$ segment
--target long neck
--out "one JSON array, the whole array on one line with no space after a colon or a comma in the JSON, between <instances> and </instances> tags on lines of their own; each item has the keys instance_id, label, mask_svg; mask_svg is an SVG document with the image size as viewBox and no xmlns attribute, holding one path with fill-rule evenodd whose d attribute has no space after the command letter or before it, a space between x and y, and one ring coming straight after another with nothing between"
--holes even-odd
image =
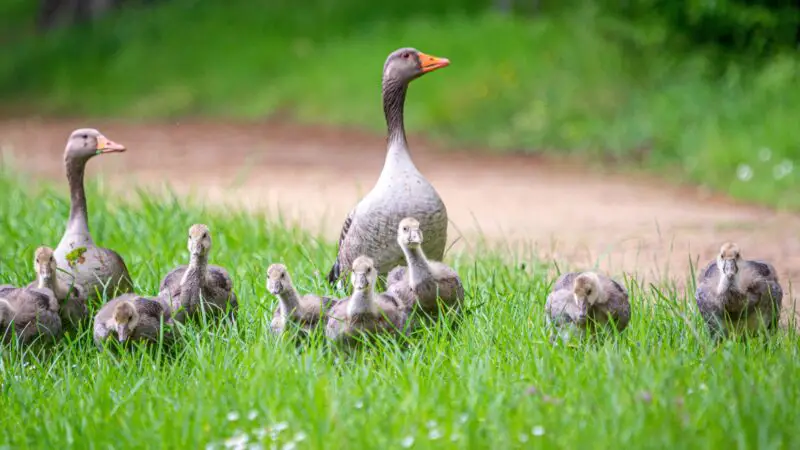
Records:
<instances>
[{"instance_id":1,"label":"long neck","mask_svg":"<svg viewBox=\"0 0 800 450\"><path fill-rule=\"evenodd\" d=\"M207 273L207 255L192 254L190 258L190 262L182 278L181 283L180 303L182 307L187 307L194 302L198 301L197 298L205 284Z\"/></svg>"},{"instance_id":2,"label":"long neck","mask_svg":"<svg viewBox=\"0 0 800 450\"><path fill-rule=\"evenodd\" d=\"M299 300L298 295L294 287L291 286L279 295L279 302L282 316L286 317L292 315L296 313L299 307Z\"/></svg>"},{"instance_id":3,"label":"long neck","mask_svg":"<svg viewBox=\"0 0 800 450\"><path fill-rule=\"evenodd\" d=\"M386 172L392 170L401 169L414 166L408 151L404 125L404 107L407 89L407 83L396 79L383 77L382 90L383 108L388 129L387 154L383 171Z\"/></svg>"},{"instance_id":4,"label":"long neck","mask_svg":"<svg viewBox=\"0 0 800 450\"><path fill-rule=\"evenodd\" d=\"M405 255L408 264L410 281L413 285L424 281L432 276L432 273L430 265L423 251L421 246L413 247L401 246Z\"/></svg>"},{"instance_id":5,"label":"long neck","mask_svg":"<svg viewBox=\"0 0 800 450\"><path fill-rule=\"evenodd\" d=\"M374 301L375 289L374 284L371 284L369 288L365 290L357 290L352 294L347 311L349 317L356 315L369 313L377 315L377 306Z\"/></svg>"},{"instance_id":6,"label":"long neck","mask_svg":"<svg viewBox=\"0 0 800 450\"><path fill-rule=\"evenodd\" d=\"M71 199L69 220L67 226L67 232L70 234L77 234L83 236L89 244L92 242L89 232L88 221L88 214L85 190L84 185L84 177L86 160L71 157L67 157L65 161L66 171L70 192L70 199Z\"/></svg>"},{"instance_id":7,"label":"long neck","mask_svg":"<svg viewBox=\"0 0 800 450\"><path fill-rule=\"evenodd\" d=\"M51 275L53 276L47 277L39 276L38 281L38 288L42 289L46 288L51 290L54 294L57 299L61 300L66 299L69 294L69 287L59 279L56 275Z\"/></svg>"}]
</instances>

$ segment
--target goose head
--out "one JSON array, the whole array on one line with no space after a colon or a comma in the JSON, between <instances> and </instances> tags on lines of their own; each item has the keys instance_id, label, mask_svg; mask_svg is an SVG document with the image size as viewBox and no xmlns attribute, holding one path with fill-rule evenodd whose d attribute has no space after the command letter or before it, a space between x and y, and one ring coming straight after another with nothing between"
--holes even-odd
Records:
<instances>
[{"instance_id":1,"label":"goose head","mask_svg":"<svg viewBox=\"0 0 800 450\"><path fill-rule=\"evenodd\" d=\"M388 56L384 66L383 75L385 79L390 79L407 83L425 74L450 65L449 59L432 56L421 52L413 48L408 47L399 49L393 52Z\"/></svg>"},{"instance_id":2,"label":"goose head","mask_svg":"<svg viewBox=\"0 0 800 450\"><path fill-rule=\"evenodd\" d=\"M722 245L719 253L717 257L717 266L724 277L731 279L737 274L739 264L741 261L741 257L738 245L731 242L727 242Z\"/></svg>"},{"instance_id":3,"label":"goose head","mask_svg":"<svg viewBox=\"0 0 800 450\"><path fill-rule=\"evenodd\" d=\"M57 265L52 248L45 246L41 246L36 249L34 257L34 267L38 282L48 285L56 278Z\"/></svg>"},{"instance_id":4,"label":"goose head","mask_svg":"<svg viewBox=\"0 0 800 450\"><path fill-rule=\"evenodd\" d=\"M117 335L119 342L124 342L131 336L139 322L139 314L132 302L128 301L121 301L115 308L113 314L113 318Z\"/></svg>"},{"instance_id":5,"label":"goose head","mask_svg":"<svg viewBox=\"0 0 800 450\"><path fill-rule=\"evenodd\" d=\"M576 277L573 284L573 292L577 302L592 305L599 303L602 303L606 300L598 275L592 272L584 272Z\"/></svg>"},{"instance_id":6,"label":"goose head","mask_svg":"<svg viewBox=\"0 0 800 450\"><path fill-rule=\"evenodd\" d=\"M67 142L65 150L65 159L72 159L85 161L96 155L111 153L123 152L127 149L122 145L110 140L97 130L90 128L82 128L72 132Z\"/></svg>"},{"instance_id":7,"label":"goose head","mask_svg":"<svg viewBox=\"0 0 800 450\"><path fill-rule=\"evenodd\" d=\"M210 250L212 242L210 232L207 226L203 224L194 224L189 228L188 245L188 250L192 256L206 256Z\"/></svg>"},{"instance_id":8,"label":"goose head","mask_svg":"<svg viewBox=\"0 0 800 450\"><path fill-rule=\"evenodd\" d=\"M423 235L419 221L411 217L407 217L400 221L398 228L398 243L401 247L410 248L416 248L420 247L423 241Z\"/></svg>"},{"instance_id":9,"label":"goose head","mask_svg":"<svg viewBox=\"0 0 800 450\"><path fill-rule=\"evenodd\" d=\"M374 260L372 258L362 255L357 258L352 264L352 270L351 281L353 286L356 291L365 291L371 289L377 279L378 272L375 268Z\"/></svg>"},{"instance_id":10,"label":"goose head","mask_svg":"<svg viewBox=\"0 0 800 450\"><path fill-rule=\"evenodd\" d=\"M292 282L286 267L282 264L275 263L269 266L267 270L267 279L266 286L268 291L273 295L280 295L290 290L292 285Z\"/></svg>"}]
</instances>

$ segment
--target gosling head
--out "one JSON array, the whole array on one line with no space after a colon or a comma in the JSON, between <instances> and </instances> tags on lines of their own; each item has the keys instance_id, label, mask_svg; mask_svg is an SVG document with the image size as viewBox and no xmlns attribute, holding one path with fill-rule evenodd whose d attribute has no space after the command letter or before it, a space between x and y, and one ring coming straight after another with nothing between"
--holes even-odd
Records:
<instances>
[{"instance_id":1,"label":"gosling head","mask_svg":"<svg viewBox=\"0 0 800 450\"><path fill-rule=\"evenodd\" d=\"M135 329L139 322L139 315L133 303L129 301L122 301L114 308L113 318L116 324L116 331L119 342L124 342L129 338Z\"/></svg>"},{"instance_id":2,"label":"gosling head","mask_svg":"<svg viewBox=\"0 0 800 450\"><path fill-rule=\"evenodd\" d=\"M34 259L34 268L39 282L48 285L55 279L57 269L57 265L52 248L45 246L41 246L36 249Z\"/></svg>"},{"instance_id":3,"label":"gosling head","mask_svg":"<svg viewBox=\"0 0 800 450\"><path fill-rule=\"evenodd\" d=\"M408 217L400 221L398 229L398 243L401 247L412 248L416 248L420 247L423 241L423 234L418 220Z\"/></svg>"},{"instance_id":4,"label":"gosling head","mask_svg":"<svg viewBox=\"0 0 800 450\"><path fill-rule=\"evenodd\" d=\"M583 272L574 279L573 290L577 302L584 302L589 305L593 305L597 303L601 303L605 301L599 278L594 272Z\"/></svg>"},{"instance_id":5,"label":"gosling head","mask_svg":"<svg viewBox=\"0 0 800 450\"><path fill-rule=\"evenodd\" d=\"M425 74L447 66L451 63L445 58L441 58L425 54L413 48L402 48L393 52L388 56L384 66L383 75L385 79L389 79L407 83Z\"/></svg>"},{"instance_id":6,"label":"gosling head","mask_svg":"<svg viewBox=\"0 0 800 450\"><path fill-rule=\"evenodd\" d=\"M737 275L739 263L741 262L741 257L738 245L731 242L727 242L722 245L718 256L717 257L717 265L723 276L724 276L730 279Z\"/></svg>"},{"instance_id":7,"label":"gosling head","mask_svg":"<svg viewBox=\"0 0 800 450\"><path fill-rule=\"evenodd\" d=\"M207 226L203 224L195 224L190 227L188 241L188 250L192 256L206 256L210 250L211 246L211 237L210 232Z\"/></svg>"},{"instance_id":8,"label":"gosling head","mask_svg":"<svg viewBox=\"0 0 800 450\"><path fill-rule=\"evenodd\" d=\"M291 280L286 267L282 264L275 263L269 266L267 270L267 283L266 281L267 290L273 295L280 295L290 290L292 285Z\"/></svg>"},{"instance_id":9,"label":"gosling head","mask_svg":"<svg viewBox=\"0 0 800 450\"><path fill-rule=\"evenodd\" d=\"M78 129L72 132L67 142L65 150L65 158L70 159L74 158L78 159L87 160L94 156L102 154L123 152L127 149L122 145L110 140L97 130L89 128L82 129Z\"/></svg>"},{"instance_id":10,"label":"gosling head","mask_svg":"<svg viewBox=\"0 0 800 450\"><path fill-rule=\"evenodd\" d=\"M371 258L363 255L356 258L352 265L352 272L351 279L353 287L357 291L365 291L371 289L376 281L378 273L374 265L374 260Z\"/></svg>"}]
</instances>

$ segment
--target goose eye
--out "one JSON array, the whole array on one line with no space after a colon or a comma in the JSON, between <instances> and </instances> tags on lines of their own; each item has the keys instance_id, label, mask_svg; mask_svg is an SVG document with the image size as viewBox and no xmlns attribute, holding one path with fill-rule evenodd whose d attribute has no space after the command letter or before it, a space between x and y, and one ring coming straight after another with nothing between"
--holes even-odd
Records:
<instances>
[{"instance_id":1,"label":"goose eye","mask_svg":"<svg viewBox=\"0 0 800 450\"><path fill-rule=\"evenodd\" d=\"M89 136L85 134L83 135L82 136L83 139L88 139Z\"/></svg>"},{"instance_id":2,"label":"goose eye","mask_svg":"<svg viewBox=\"0 0 800 450\"><path fill-rule=\"evenodd\" d=\"M404 53L403 53L402 57L405 59L409 59L411 55L409 54L411 53L406 52Z\"/></svg>"},{"instance_id":3,"label":"goose eye","mask_svg":"<svg viewBox=\"0 0 800 450\"><path fill-rule=\"evenodd\" d=\"M586 293L588 294L586 295L591 295L592 293L592 289L587 289Z\"/></svg>"},{"instance_id":4,"label":"goose eye","mask_svg":"<svg viewBox=\"0 0 800 450\"><path fill-rule=\"evenodd\" d=\"M404 228L403 226L403 231L406 232L410 231L409 230L409 229L406 225Z\"/></svg>"},{"instance_id":5,"label":"goose eye","mask_svg":"<svg viewBox=\"0 0 800 450\"><path fill-rule=\"evenodd\" d=\"M285 273L282 273L280 278L283 279L285 279Z\"/></svg>"}]
</instances>

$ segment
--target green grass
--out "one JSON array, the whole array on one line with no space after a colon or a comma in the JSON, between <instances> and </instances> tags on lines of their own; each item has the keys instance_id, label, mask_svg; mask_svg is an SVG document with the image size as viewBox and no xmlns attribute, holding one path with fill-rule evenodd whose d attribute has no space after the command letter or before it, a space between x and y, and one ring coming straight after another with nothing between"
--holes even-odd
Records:
<instances>
[{"instance_id":1,"label":"green grass","mask_svg":"<svg viewBox=\"0 0 800 450\"><path fill-rule=\"evenodd\" d=\"M211 260L230 269L241 304L237 328L189 327L176 356L136 349L117 357L95 351L89 330L48 350L28 351L8 347L0 349L0 444L13 448L204 448L244 434L267 448L399 448L413 440L413 448L608 448L614 445L642 448L795 448L798 444L800 386L793 381L800 370L800 340L795 332L784 330L765 342L710 344L687 294L662 286L663 299L653 288L640 288L630 281L634 318L622 336L574 348L550 347L543 323L543 305L549 283L543 266L524 256L488 254L478 262L459 254L447 258L463 276L472 313L452 337L442 328L432 329L404 348L386 343L348 359L337 359L320 340L300 351L268 334L274 300L265 291L265 268L272 262L285 261L301 291L325 291L321 278L334 255L334 244L281 224L275 218L202 208L189 202L143 198L137 206L107 201L94 186L89 192L90 226L97 242L116 250L125 258L139 293L154 294L159 280L172 266L185 262L185 232L192 222L208 223L215 239ZM36 246L59 241L68 208L63 186L35 188L7 174L0 176L0 283L26 284L31 278L31 256Z\"/></svg>"},{"instance_id":2,"label":"green grass","mask_svg":"<svg viewBox=\"0 0 800 450\"><path fill-rule=\"evenodd\" d=\"M381 132L384 126L379 101L380 71L387 53L406 44L452 60L452 66L415 83L410 93L407 126L411 132L426 134L458 146L485 146L498 151L569 153L624 167L645 167L675 181L699 184L748 200L791 209L800 208L800 172L793 170L800 155L800 83L797 54L776 55L757 65L735 60L720 68L703 52L685 54L670 47L667 30L657 23L627 23L587 7L559 11L554 7L534 19L497 17L485 13L487 1L408 1L398 4L353 0L335 2L316 0L299 10L292 1L233 0L222 5L211 1L173 0L152 8L133 8L108 18L96 26L56 32L47 37L20 39L0 56L0 91L6 110L59 115L153 119L193 116L246 119L287 115L299 121L357 126Z\"/></svg>"}]
</instances>

